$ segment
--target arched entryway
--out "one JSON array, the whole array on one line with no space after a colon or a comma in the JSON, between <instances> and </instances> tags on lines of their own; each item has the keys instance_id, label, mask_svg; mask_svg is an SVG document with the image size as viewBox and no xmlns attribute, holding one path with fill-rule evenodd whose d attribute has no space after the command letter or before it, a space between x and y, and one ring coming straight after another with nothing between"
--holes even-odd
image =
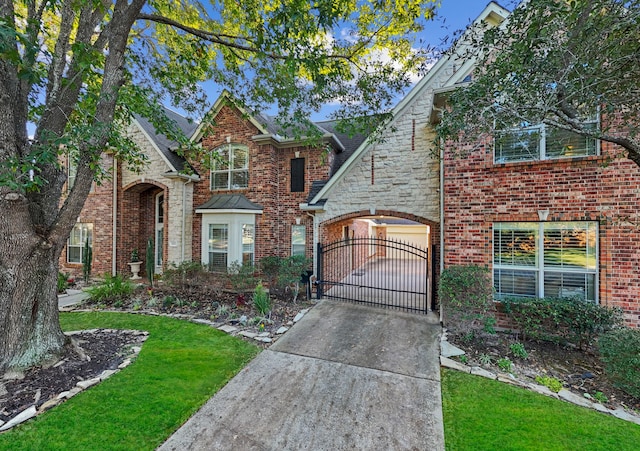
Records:
<instances>
[{"instance_id":1,"label":"arched entryway","mask_svg":"<svg viewBox=\"0 0 640 451\"><path fill-rule=\"evenodd\" d=\"M166 207L167 197L167 191L166 187L153 181L140 181L124 188L119 206L118 219L119 224L118 231L118 272L125 274L129 272L128 264L131 260L131 253L136 249L143 268L142 274L146 276L147 245L151 238L151 242L154 272L158 274L162 272L166 256L166 237L167 211Z\"/></svg>"},{"instance_id":2,"label":"arched entryway","mask_svg":"<svg viewBox=\"0 0 640 451\"><path fill-rule=\"evenodd\" d=\"M366 212L354 212L322 223L316 264L317 292L319 296L407 311L426 313L435 308L434 283L439 253L432 237L439 234L438 223L404 213L371 210Z\"/></svg>"}]
</instances>

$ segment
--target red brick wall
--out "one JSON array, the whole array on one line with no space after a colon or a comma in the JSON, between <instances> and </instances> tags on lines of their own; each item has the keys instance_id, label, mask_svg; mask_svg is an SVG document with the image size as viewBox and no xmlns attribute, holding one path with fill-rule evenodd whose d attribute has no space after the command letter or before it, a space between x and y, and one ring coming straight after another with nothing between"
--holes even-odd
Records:
<instances>
[{"instance_id":1,"label":"red brick wall","mask_svg":"<svg viewBox=\"0 0 640 451\"><path fill-rule=\"evenodd\" d=\"M538 210L550 210L548 221L577 221L586 220L599 222L599 299L601 304L622 307L625 311L625 322L631 326L640 326L640 224L638 213L640 197L640 169L628 159L609 159L605 156L615 155L619 150L609 143L602 143L602 156L535 162L493 164L492 142L488 141L473 150L468 146L464 157L452 158L451 147L445 154L444 196L445 200L444 229L444 266L474 264L492 268L492 226L493 222L522 221L539 222Z\"/></svg>"},{"instance_id":2,"label":"red brick wall","mask_svg":"<svg viewBox=\"0 0 640 451\"><path fill-rule=\"evenodd\" d=\"M146 249L148 237L155 237L155 196L164 190L165 198L164 221L165 225L164 248L164 260L166 263L167 223L167 210L166 205L169 193L167 187L156 182L147 180L146 182L139 181L120 189L118 195L119 204L118 211L117 266L117 272L127 276L131 274L128 264L131 260L131 253L133 249L138 249L139 260L143 262L140 273L141 277L146 274Z\"/></svg>"},{"instance_id":3,"label":"red brick wall","mask_svg":"<svg viewBox=\"0 0 640 451\"><path fill-rule=\"evenodd\" d=\"M256 215L256 229L255 258L256 262L268 255L289 256L291 252L291 226L296 224L296 218L300 218L300 224L306 225L307 256L312 257L313 229L313 219L299 209L299 204L306 202L312 181L328 178L330 168L328 160L324 163L321 149L304 147L278 148L271 144L256 143L252 137L262 133L242 115L241 111L229 106L224 106L215 118L215 125L205 132L202 141L202 147L207 150L212 150L227 143L226 139L229 135L231 143L247 145L249 152L249 185L247 189L210 191L210 171L196 161L194 165L202 180L195 185L194 195L193 248L193 260L201 261L201 233L202 215L195 213L195 209L209 200L213 195L226 193L241 194L263 207L263 215ZM290 192L290 160L296 157L297 151L300 158L305 158L305 190L301 192Z\"/></svg>"},{"instance_id":4,"label":"red brick wall","mask_svg":"<svg viewBox=\"0 0 640 451\"><path fill-rule=\"evenodd\" d=\"M106 179L99 185L94 184L94 188L89 194L79 218L79 222L93 224L92 277L100 276L107 272L111 273L113 228L113 213L112 209L113 185L111 179ZM66 245L59 262L61 272L69 273L76 278L82 278L82 264L73 264L67 263ZM105 155L102 160L102 167L111 168L113 159L111 155Z\"/></svg>"}]
</instances>

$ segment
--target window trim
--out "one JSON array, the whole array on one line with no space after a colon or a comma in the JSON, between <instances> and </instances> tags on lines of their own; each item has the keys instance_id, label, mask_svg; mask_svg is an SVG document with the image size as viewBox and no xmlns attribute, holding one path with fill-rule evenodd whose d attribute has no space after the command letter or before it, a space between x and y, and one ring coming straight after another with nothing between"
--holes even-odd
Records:
<instances>
[{"instance_id":1,"label":"window trim","mask_svg":"<svg viewBox=\"0 0 640 451\"><path fill-rule=\"evenodd\" d=\"M256 224L256 213L253 212L249 213L203 213L201 224L201 262L205 267L209 268L209 225L225 225L227 232L227 246L226 250L227 260L227 268L231 267L234 263L242 264L244 255L243 230L243 226L250 224L253 228L252 259L251 264L255 264L257 227Z\"/></svg>"},{"instance_id":2,"label":"window trim","mask_svg":"<svg viewBox=\"0 0 640 451\"><path fill-rule=\"evenodd\" d=\"M66 260L68 264L83 264L84 254L84 245L88 236L89 240L89 245L92 250L93 248L93 223L77 222L71 231L67 240L66 251ZM71 237L73 236L73 232L76 227L81 227L80 240L80 245L71 245ZM80 258L79 261L70 261L70 255L69 248L79 248L79 254ZM87 233L84 237L83 231L86 227Z\"/></svg>"},{"instance_id":3,"label":"window trim","mask_svg":"<svg viewBox=\"0 0 640 451\"><path fill-rule=\"evenodd\" d=\"M243 144L233 143L228 143L218 147L212 151L212 162L210 172L210 191L239 190L248 188L249 184L249 147ZM246 152L246 164L240 169L234 168L235 156L235 150L241 150ZM220 154L223 152L227 152L227 169L216 169L217 163L213 156L214 153ZM246 178L247 182L246 186L239 186L232 185L233 174L242 173L246 173ZM216 174L227 174L227 187L214 187L214 179Z\"/></svg>"},{"instance_id":4,"label":"window trim","mask_svg":"<svg viewBox=\"0 0 640 451\"><path fill-rule=\"evenodd\" d=\"M298 158L294 158L290 160L290 192L305 192L305 170L306 162L304 157L300 157Z\"/></svg>"},{"instance_id":5,"label":"window trim","mask_svg":"<svg viewBox=\"0 0 640 451\"><path fill-rule=\"evenodd\" d=\"M299 255L306 256L307 252L306 251L306 239L307 241L306 232L306 226L299 224L295 224L291 226L291 256ZM303 244L294 244L294 230L296 229L302 230ZM302 246L303 252L301 253L296 253L296 246L298 247Z\"/></svg>"},{"instance_id":6,"label":"window trim","mask_svg":"<svg viewBox=\"0 0 640 451\"><path fill-rule=\"evenodd\" d=\"M599 257L599 250L600 230L598 221L546 221L534 222L528 221L510 222L506 221L502 222L497 221L492 224L492 280L494 288L496 281L496 270L527 271L536 274L536 297L541 298L545 296L545 275L555 273L588 274L594 276L594 287L593 300L588 300L599 305L599 270L600 266ZM582 230L589 231L592 225L595 236L595 247L593 251L595 263L593 268L564 268L545 265L545 231L554 229L554 225L560 228L563 224L568 226L572 224L582 224L586 226ZM505 224L522 225L523 227L512 230L532 230L536 235L535 262L534 266L500 264L496 262L496 246L495 233L498 225ZM496 291L494 296L498 301L503 297L510 297L510 294L502 295ZM531 297L528 295L514 295L512 296Z\"/></svg>"},{"instance_id":7,"label":"window trim","mask_svg":"<svg viewBox=\"0 0 640 451\"><path fill-rule=\"evenodd\" d=\"M546 161L567 159L582 158L592 156L599 156L601 152L600 140L595 138L588 138L595 140L595 148L593 154L586 154L567 156L563 155L559 156L547 156L547 131L553 127L543 123L535 125L516 127L500 130L496 130L493 137L493 164L505 164L527 162ZM539 150L536 158L523 158L507 160L504 158L498 158L498 145L497 141L501 134L515 133L539 130L538 146ZM583 124L591 124L595 125L596 129L600 127L600 118L598 114L594 119L584 121ZM562 129L556 128L559 130L563 130L570 133L577 133Z\"/></svg>"}]
</instances>

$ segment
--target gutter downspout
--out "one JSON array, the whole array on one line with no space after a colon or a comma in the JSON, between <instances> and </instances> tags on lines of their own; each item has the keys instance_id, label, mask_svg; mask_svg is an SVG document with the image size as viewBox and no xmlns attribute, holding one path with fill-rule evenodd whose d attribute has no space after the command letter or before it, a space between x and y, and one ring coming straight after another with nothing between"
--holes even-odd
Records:
<instances>
[{"instance_id":1,"label":"gutter downspout","mask_svg":"<svg viewBox=\"0 0 640 451\"><path fill-rule=\"evenodd\" d=\"M445 211L444 204L444 145L441 139L438 139L438 145L440 150L439 154L440 158L440 275L444 270L444 253L445 249L444 236L444 227L445 223L444 212ZM443 318L443 313L441 303L440 305L440 321L442 324Z\"/></svg>"},{"instance_id":2,"label":"gutter downspout","mask_svg":"<svg viewBox=\"0 0 640 451\"><path fill-rule=\"evenodd\" d=\"M313 264L312 271L313 269L313 275L317 276L316 272L317 264L317 247L319 242L319 238L318 234L319 230L319 223L317 215L308 211L305 213L313 219L313 242L312 246Z\"/></svg>"},{"instance_id":3,"label":"gutter downspout","mask_svg":"<svg viewBox=\"0 0 640 451\"><path fill-rule=\"evenodd\" d=\"M182 197L183 195L182 204L182 211L181 244L181 263L185 261L186 243L186 186L193 181L190 179L183 183L183 190Z\"/></svg>"},{"instance_id":4,"label":"gutter downspout","mask_svg":"<svg viewBox=\"0 0 640 451\"><path fill-rule=\"evenodd\" d=\"M117 194L118 190L118 181L117 174L118 168L117 163L117 159L114 155L113 164L113 190L112 203L113 201L112 210L112 276L116 277L117 271L117 221L118 205L117 207L118 198Z\"/></svg>"}]
</instances>

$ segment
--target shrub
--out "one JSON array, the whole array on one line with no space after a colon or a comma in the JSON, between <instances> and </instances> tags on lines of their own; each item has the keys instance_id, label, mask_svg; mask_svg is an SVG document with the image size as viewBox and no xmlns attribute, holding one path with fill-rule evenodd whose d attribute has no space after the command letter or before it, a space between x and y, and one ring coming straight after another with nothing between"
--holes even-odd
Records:
<instances>
[{"instance_id":1,"label":"shrub","mask_svg":"<svg viewBox=\"0 0 640 451\"><path fill-rule=\"evenodd\" d=\"M271 309L271 304L270 300L269 295L260 281L255 288L253 296L253 302L255 307L261 315L265 316Z\"/></svg>"},{"instance_id":2,"label":"shrub","mask_svg":"<svg viewBox=\"0 0 640 451\"><path fill-rule=\"evenodd\" d=\"M512 343L510 346L510 350L511 352L515 357L523 359L523 360L528 358L528 353L525 348L525 347L522 343L516 342L518 343Z\"/></svg>"},{"instance_id":3,"label":"shrub","mask_svg":"<svg viewBox=\"0 0 640 451\"><path fill-rule=\"evenodd\" d=\"M85 283L88 283L91 275L92 267L92 248L89 244L88 237L85 241L83 254L82 257L82 261L83 279Z\"/></svg>"},{"instance_id":4,"label":"shrub","mask_svg":"<svg viewBox=\"0 0 640 451\"><path fill-rule=\"evenodd\" d=\"M635 397L640 398L640 329L620 328L609 331L600 337L598 343L602 361L605 365L605 370L608 376L616 386Z\"/></svg>"},{"instance_id":5,"label":"shrub","mask_svg":"<svg viewBox=\"0 0 640 451\"><path fill-rule=\"evenodd\" d=\"M208 278L209 276L201 263L192 261L185 261L176 266L173 262L164 272L163 279L167 285L179 288L183 288L192 285L197 285Z\"/></svg>"},{"instance_id":6,"label":"shrub","mask_svg":"<svg viewBox=\"0 0 640 451\"><path fill-rule=\"evenodd\" d=\"M506 358L500 358L497 362L497 364L500 370L510 373L512 370L512 363L510 359Z\"/></svg>"},{"instance_id":7,"label":"shrub","mask_svg":"<svg viewBox=\"0 0 640 451\"><path fill-rule=\"evenodd\" d=\"M267 279L268 285L272 288L276 286L281 264L281 258L274 256L268 256L260 259L260 269L262 273Z\"/></svg>"},{"instance_id":8,"label":"shrub","mask_svg":"<svg viewBox=\"0 0 640 451\"><path fill-rule=\"evenodd\" d=\"M268 281L270 290L275 293L282 293L280 294L290 293L294 302L296 301L300 290L300 285L302 276L311 266L311 260L303 256L295 256L285 257L269 256L264 258L260 262L260 268L264 276L266 276Z\"/></svg>"},{"instance_id":9,"label":"shrub","mask_svg":"<svg viewBox=\"0 0 640 451\"><path fill-rule=\"evenodd\" d=\"M57 289L58 293L62 293L66 290L68 286L69 274L67 273L58 272L57 281Z\"/></svg>"},{"instance_id":10,"label":"shrub","mask_svg":"<svg viewBox=\"0 0 640 451\"><path fill-rule=\"evenodd\" d=\"M124 279L121 275L112 276L109 274L105 274L105 278L103 282L88 289L87 291L93 301L102 302L106 302L118 300L122 298L125 298L131 295L133 291L133 285L128 279Z\"/></svg>"},{"instance_id":11,"label":"shrub","mask_svg":"<svg viewBox=\"0 0 640 451\"><path fill-rule=\"evenodd\" d=\"M443 271L440 277L438 292L439 299L442 306L445 319L450 322L452 326L464 333L470 330L483 328L487 324L491 327L491 322L487 322L487 315L494 307L491 277L488 269L477 266L450 266Z\"/></svg>"},{"instance_id":12,"label":"shrub","mask_svg":"<svg viewBox=\"0 0 640 451\"><path fill-rule=\"evenodd\" d=\"M239 292L245 291L256 286L256 269L254 265L245 263L233 262L227 270L227 277L234 291Z\"/></svg>"},{"instance_id":13,"label":"shrub","mask_svg":"<svg viewBox=\"0 0 640 451\"><path fill-rule=\"evenodd\" d=\"M146 248L145 265L146 271L150 286L153 287L154 285L155 261L155 250L154 241L152 237L148 237Z\"/></svg>"},{"instance_id":14,"label":"shrub","mask_svg":"<svg viewBox=\"0 0 640 451\"><path fill-rule=\"evenodd\" d=\"M547 376L536 376L535 380L539 384L545 386L557 394L563 387L563 385L561 381L553 377Z\"/></svg>"},{"instance_id":15,"label":"shrub","mask_svg":"<svg viewBox=\"0 0 640 451\"><path fill-rule=\"evenodd\" d=\"M590 343L601 334L622 324L621 310L603 306L577 298L514 298L502 300L504 311L513 321L525 337L558 342L563 341L572 343L582 348Z\"/></svg>"}]
</instances>

